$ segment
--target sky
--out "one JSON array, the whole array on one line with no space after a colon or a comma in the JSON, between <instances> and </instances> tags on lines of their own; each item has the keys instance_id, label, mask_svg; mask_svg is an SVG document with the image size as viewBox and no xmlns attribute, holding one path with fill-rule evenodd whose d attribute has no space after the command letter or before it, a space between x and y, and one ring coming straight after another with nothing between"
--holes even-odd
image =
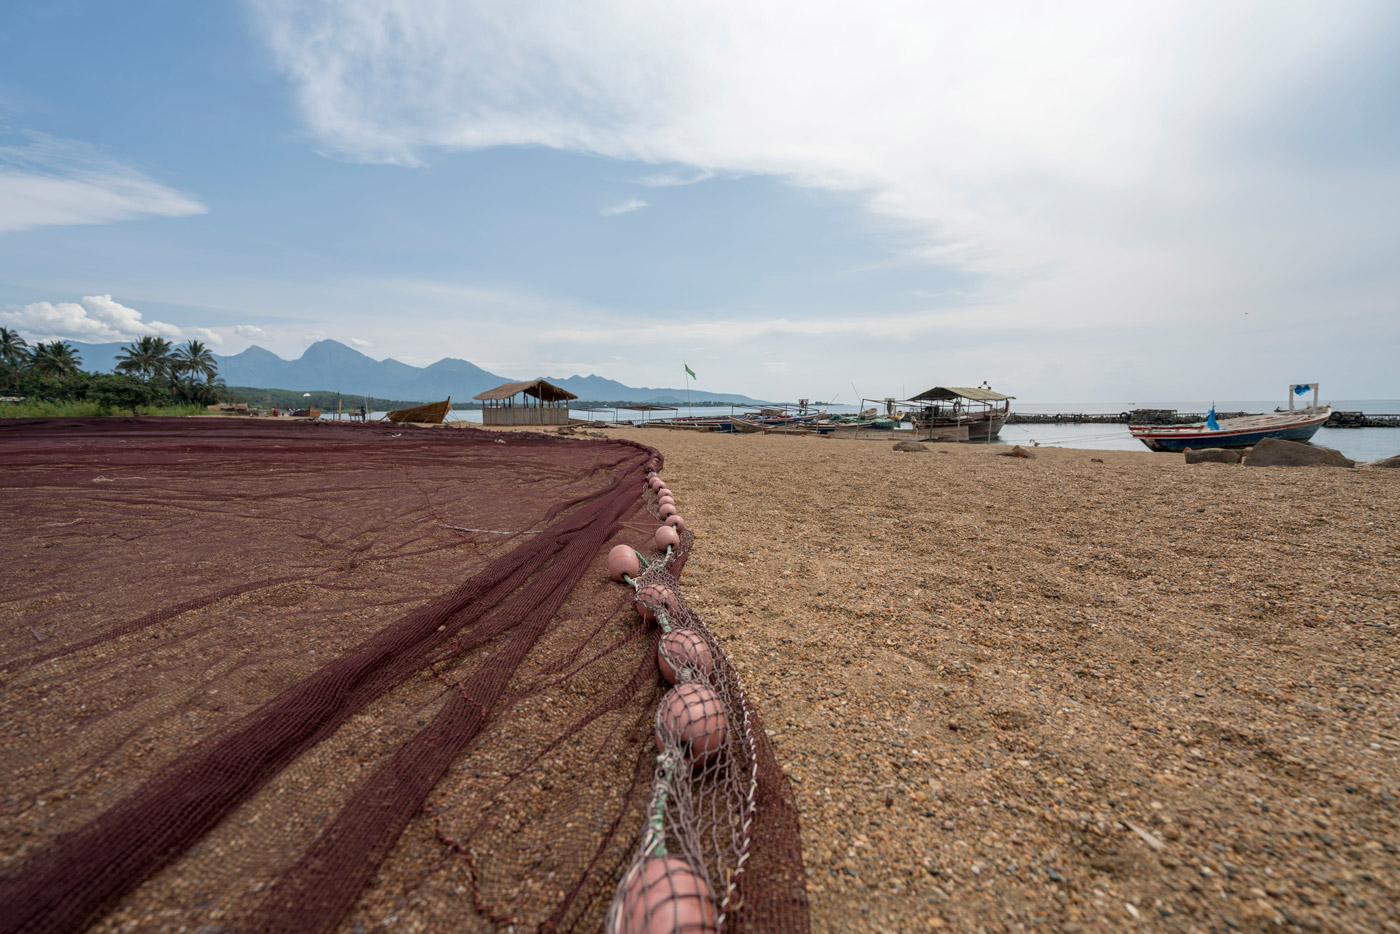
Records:
<instances>
[{"instance_id":1,"label":"sky","mask_svg":"<svg viewBox=\"0 0 1400 934\"><path fill-rule=\"evenodd\" d=\"M125 342L144 334L205 341L223 355L257 344L290 359L324 337L419 366L453 355L510 378L599 374L633 385L682 386L687 362L702 389L772 399L906 396L934 385L990 385L1028 402L1283 397L1290 382L1321 382L1325 399L1400 397L1400 6L1392 2L894 2L467 0L8 0L0 6L0 323L30 338Z\"/></svg>"}]
</instances>

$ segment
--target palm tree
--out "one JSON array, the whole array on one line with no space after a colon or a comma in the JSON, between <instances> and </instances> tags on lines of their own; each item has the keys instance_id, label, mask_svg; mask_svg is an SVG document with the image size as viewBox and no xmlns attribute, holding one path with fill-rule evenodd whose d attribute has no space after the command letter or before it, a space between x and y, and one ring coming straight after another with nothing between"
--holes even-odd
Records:
<instances>
[{"instance_id":1,"label":"palm tree","mask_svg":"<svg viewBox=\"0 0 1400 934\"><path fill-rule=\"evenodd\" d=\"M142 337L137 341L122 350L116 367L118 371L137 374L142 379L151 380L163 374L171 365L171 344L166 339L147 335Z\"/></svg>"},{"instance_id":2,"label":"palm tree","mask_svg":"<svg viewBox=\"0 0 1400 934\"><path fill-rule=\"evenodd\" d=\"M207 382L212 380L217 373L217 363L213 356L204 343L198 341L190 340L176 350L173 356L177 369L181 372L186 372L203 376Z\"/></svg>"},{"instance_id":3,"label":"palm tree","mask_svg":"<svg viewBox=\"0 0 1400 934\"><path fill-rule=\"evenodd\" d=\"M221 396L227 389L226 382L221 378L215 377L208 380L199 389L196 396L203 404L211 404L221 401Z\"/></svg>"},{"instance_id":4,"label":"palm tree","mask_svg":"<svg viewBox=\"0 0 1400 934\"><path fill-rule=\"evenodd\" d=\"M12 384L17 387L21 366L28 360L27 343L17 332L5 327L0 327L0 360L11 372Z\"/></svg>"},{"instance_id":5,"label":"palm tree","mask_svg":"<svg viewBox=\"0 0 1400 934\"><path fill-rule=\"evenodd\" d=\"M5 327L0 327L0 359L7 364L16 365L26 356L25 350L28 346L27 341L20 336L17 332Z\"/></svg>"},{"instance_id":6,"label":"palm tree","mask_svg":"<svg viewBox=\"0 0 1400 934\"><path fill-rule=\"evenodd\" d=\"M195 402L203 395L212 391L211 385L217 373L217 363L205 344L194 340L189 340L172 354L173 363L169 372L171 388L188 402ZM195 380L195 376L204 376L205 384L201 387Z\"/></svg>"},{"instance_id":7,"label":"palm tree","mask_svg":"<svg viewBox=\"0 0 1400 934\"><path fill-rule=\"evenodd\" d=\"M31 366L41 376L48 376L61 379L75 375L80 371L81 358L68 342L55 340L47 343L37 343L31 355Z\"/></svg>"}]
</instances>

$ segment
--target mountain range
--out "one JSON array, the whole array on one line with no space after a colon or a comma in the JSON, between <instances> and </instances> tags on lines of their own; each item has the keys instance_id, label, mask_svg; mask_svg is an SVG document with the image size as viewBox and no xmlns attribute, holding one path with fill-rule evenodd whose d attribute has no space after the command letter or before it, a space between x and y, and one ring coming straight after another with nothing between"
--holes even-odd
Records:
<instances>
[{"instance_id":1,"label":"mountain range","mask_svg":"<svg viewBox=\"0 0 1400 934\"><path fill-rule=\"evenodd\" d=\"M489 388L528 377L507 377L491 373L466 360L448 357L421 368L392 359L376 360L335 340L322 340L311 345L297 360L286 360L257 345L229 356L215 354L219 376L230 386L276 389L331 391L409 401L434 401L450 396L460 403ZM666 405L685 404L685 389L633 387L597 375L542 378L577 395L579 400L662 404ZM93 344L69 341L80 356L85 371L111 372L127 343ZM690 390L690 399L695 402L724 402L753 405L759 401L743 395Z\"/></svg>"}]
</instances>

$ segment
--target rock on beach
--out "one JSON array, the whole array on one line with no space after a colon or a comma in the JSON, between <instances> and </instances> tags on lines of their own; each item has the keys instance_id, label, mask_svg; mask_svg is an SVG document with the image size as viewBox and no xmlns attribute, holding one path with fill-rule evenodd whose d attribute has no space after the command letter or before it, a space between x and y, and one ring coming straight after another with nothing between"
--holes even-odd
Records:
<instances>
[{"instance_id":1,"label":"rock on beach","mask_svg":"<svg viewBox=\"0 0 1400 934\"><path fill-rule=\"evenodd\" d=\"M1186 464L1207 463L1240 464L1242 457L1242 452L1238 449L1212 448L1197 449L1187 448L1184 452L1184 460Z\"/></svg>"},{"instance_id":2,"label":"rock on beach","mask_svg":"<svg viewBox=\"0 0 1400 934\"><path fill-rule=\"evenodd\" d=\"M1356 463L1334 449L1291 441L1266 438L1255 444L1251 452L1243 461L1244 465L1252 467L1308 466L1354 467Z\"/></svg>"}]
</instances>

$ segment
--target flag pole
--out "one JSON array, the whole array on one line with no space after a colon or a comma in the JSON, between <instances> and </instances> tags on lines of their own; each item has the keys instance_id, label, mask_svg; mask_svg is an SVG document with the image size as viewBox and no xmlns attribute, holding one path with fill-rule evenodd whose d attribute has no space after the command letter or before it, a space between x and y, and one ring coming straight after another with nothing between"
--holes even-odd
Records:
<instances>
[{"instance_id":1,"label":"flag pole","mask_svg":"<svg viewBox=\"0 0 1400 934\"><path fill-rule=\"evenodd\" d=\"M690 371L687 363L683 360L683 366L686 372L687 396L687 408L689 411L689 415L693 416L693 407L691 403L690 388L689 384L690 380Z\"/></svg>"}]
</instances>

